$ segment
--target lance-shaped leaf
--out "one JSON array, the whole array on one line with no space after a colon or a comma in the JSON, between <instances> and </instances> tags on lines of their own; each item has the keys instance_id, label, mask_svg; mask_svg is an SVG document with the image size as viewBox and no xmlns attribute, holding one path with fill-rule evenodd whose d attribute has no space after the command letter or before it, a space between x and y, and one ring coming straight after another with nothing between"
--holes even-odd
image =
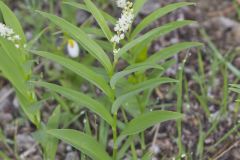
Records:
<instances>
[{"instance_id":1,"label":"lance-shaped leaf","mask_svg":"<svg viewBox=\"0 0 240 160\"><path fill-rule=\"evenodd\" d=\"M85 3L87 7L95 19L98 23L105 35L108 40L110 41L112 37L112 33L107 24L106 21L103 16L99 10L91 0L84 0Z\"/></svg>"},{"instance_id":2,"label":"lance-shaped leaf","mask_svg":"<svg viewBox=\"0 0 240 160\"><path fill-rule=\"evenodd\" d=\"M13 29L15 33L19 35L21 38L21 42L23 45L26 41L24 33L19 21L18 20L14 13L1 1L0 2L0 7L4 20L5 24L9 27Z\"/></svg>"},{"instance_id":3,"label":"lance-shaped leaf","mask_svg":"<svg viewBox=\"0 0 240 160\"><path fill-rule=\"evenodd\" d=\"M117 55L119 57L120 57L124 54L129 50L136 46L137 45L139 45L141 42L146 41L150 42L156 38L160 36L164 35L176 29L184 26L189 24L193 22L194 21L184 20L182 21L178 21L169 23L163 26L156 28L141 36L135 39L128 43L122 48L120 50ZM142 48L141 47L137 47L140 49L138 50L142 50ZM145 47L143 44L142 47Z\"/></svg>"},{"instance_id":4,"label":"lance-shaped leaf","mask_svg":"<svg viewBox=\"0 0 240 160\"><path fill-rule=\"evenodd\" d=\"M122 95L117 98L114 102L112 106L112 113L116 113L121 105L127 101L127 100L133 96L137 95L140 92L150 88L156 87L161 84L168 83L174 83L178 82L178 81L174 79L168 78L162 77L164 78L156 78L145 81L137 84L129 88L124 91L123 91Z\"/></svg>"},{"instance_id":5,"label":"lance-shaped leaf","mask_svg":"<svg viewBox=\"0 0 240 160\"><path fill-rule=\"evenodd\" d=\"M33 83L37 85L51 90L58 93L67 98L79 104L83 105L92 111L97 114L102 118L108 123L111 125L112 125L113 120L110 114L106 108L105 109L104 105L90 97L82 93L68 88L53 84L44 82L35 82Z\"/></svg>"},{"instance_id":6,"label":"lance-shaped leaf","mask_svg":"<svg viewBox=\"0 0 240 160\"><path fill-rule=\"evenodd\" d=\"M46 52L38 51L32 51L32 53L36 54L43 57L53 61L61 65L72 71L78 75L92 83L101 89L104 93L110 97L112 97L112 91L104 79L101 75L93 71L86 66L73 60L60 56Z\"/></svg>"},{"instance_id":7,"label":"lance-shaped leaf","mask_svg":"<svg viewBox=\"0 0 240 160\"><path fill-rule=\"evenodd\" d=\"M92 137L86 134L75 130L69 129L55 129L53 130L49 130L47 133L59 139L60 139L76 148L77 149L90 157L94 160L112 160L111 158L106 151L105 151L103 146L99 143Z\"/></svg>"},{"instance_id":8,"label":"lance-shaped leaf","mask_svg":"<svg viewBox=\"0 0 240 160\"><path fill-rule=\"evenodd\" d=\"M118 80L124 77L125 77L125 76L138 71L145 71L145 70L154 68L155 69L162 69L164 68L159 65L150 63L146 63L142 62L144 63L135 64L128 67L122 71L117 73L113 75L110 81L110 84L112 88L115 88L115 86Z\"/></svg>"},{"instance_id":9,"label":"lance-shaped leaf","mask_svg":"<svg viewBox=\"0 0 240 160\"><path fill-rule=\"evenodd\" d=\"M11 57L11 59L17 67L20 71L21 70L20 74L21 74L23 78L25 75L23 68L24 63L26 63L24 59L23 58L23 54L24 54L21 49L16 48L14 44L10 41L4 38L0 37L0 44L2 48L5 52L1 54L7 54L10 59Z\"/></svg>"},{"instance_id":10,"label":"lance-shaped leaf","mask_svg":"<svg viewBox=\"0 0 240 160\"><path fill-rule=\"evenodd\" d=\"M145 4L147 0L135 0L133 8L135 16L136 15L137 15L144 5Z\"/></svg>"},{"instance_id":11,"label":"lance-shaped leaf","mask_svg":"<svg viewBox=\"0 0 240 160\"><path fill-rule=\"evenodd\" d=\"M173 56L183 50L193 48L191 47L195 47L202 46L204 44L197 42L180 42L182 43L175 44L171 46L165 48L155 53L149 57L146 61L146 63L156 63L162 60L164 60Z\"/></svg>"},{"instance_id":12,"label":"lance-shaped leaf","mask_svg":"<svg viewBox=\"0 0 240 160\"><path fill-rule=\"evenodd\" d=\"M80 43L83 48L84 48L101 63L108 72L109 73L113 72L112 71L112 65L109 58L102 48L94 41L81 29L70 23L62 18L59 17L52 14L47 13L39 11L37 12L47 18L63 30L63 31L67 33Z\"/></svg>"},{"instance_id":13,"label":"lance-shaped leaf","mask_svg":"<svg viewBox=\"0 0 240 160\"><path fill-rule=\"evenodd\" d=\"M179 8L190 5L194 5L196 3L186 2L178 2L180 3L176 3L168 5L164 7L158 9L153 12L141 21L133 31L131 35L131 38L133 38L137 36L137 34L139 34L142 30L148 26L153 22L159 18Z\"/></svg>"},{"instance_id":14,"label":"lance-shaped leaf","mask_svg":"<svg viewBox=\"0 0 240 160\"><path fill-rule=\"evenodd\" d=\"M46 134L45 135L45 130L43 134L44 134L43 139L40 140L41 145L42 144L44 151L45 157L49 159L53 159L54 160L55 158L58 146L58 139L50 135ZM59 125L61 114L60 110L60 106L56 107L52 114L49 118L47 125L47 128L50 129L57 129Z\"/></svg>"},{"instance_id":15,"label":"lance-shaped leaf","mask_svg":"<svg viewBox=\"0 0 240 160\"><path fill-rule=\"evenodd\" d=\"M12 84L22 95L25 95L27 92L27 86L25 81L24 80L24 73L21 67L19 67L20 65L15 63L12 58L9 57L9 56L1 46L0 48L0 70L2 71L4 75Z\"/></svg>"},{"instance_id":16,"label":"lance-shaped leaf","mask_svg":"<svg viewBox=\"0 0 240 160\"><path fill-rule=\"evenodd\" d=\"M172 120L176 119L183 118L183 115L179 113L175 112L167 111L155 111L151 112L145 113L135 118L128 123L123 130L121 134L121 136L125 136L137 134L154 125L165 121Z\"/></svg>"},{"instance_id":17,"label":"lance-shaped leaf","mask_svg":"<svg viewBox=\"0 0 240 160\"><path fill-rule=\"evenodd\" d=\"M90 11L84 4L82 4L75 2L63 2L63 4L66 4L71 6L74 7L78 8L87 12L91 12ZM117 23L116 22L116 19L112 16L104 11L100 10L101 13L105 19L113 24Z\"/></svg>"}]
</instances>

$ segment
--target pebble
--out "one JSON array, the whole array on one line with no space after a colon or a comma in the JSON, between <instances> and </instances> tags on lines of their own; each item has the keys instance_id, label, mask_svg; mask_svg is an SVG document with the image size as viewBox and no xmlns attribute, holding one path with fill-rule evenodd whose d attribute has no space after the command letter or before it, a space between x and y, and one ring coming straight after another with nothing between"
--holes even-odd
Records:
<instances>
[{"instance_id":1,"label":"pebble","mask_svg":"<svg viewBox=\"0 0 240 160\"><path fill-rule=\"evenodd\" d=\"M19 151L21 152L27 150L32 147L34 146L35 142L33 138L29 135L23 134L18 134L16 137L16 141L18 148Z\"/></svg>"},{"instance_id":2,"label":"pebble","mask_svg":"<svg viewBox=\"0 0 240 160\"><path fill-rule=\"evenodd\" d=\"M65 160L79 160L79 156L78 156L77 152L71 152L67 153L67 154L65 158Z\"/></svg>"},{"instance_id":3,"label":"pebble","mask_svg":"<svg viewBox=\"0 0 240 160\"><path fill-rule=\"evenodd\" d=\"M9 122L13 120L13 116L9 113L4 113L0 112L0 124L4 124Z\"/></svg>"}]
</instances>

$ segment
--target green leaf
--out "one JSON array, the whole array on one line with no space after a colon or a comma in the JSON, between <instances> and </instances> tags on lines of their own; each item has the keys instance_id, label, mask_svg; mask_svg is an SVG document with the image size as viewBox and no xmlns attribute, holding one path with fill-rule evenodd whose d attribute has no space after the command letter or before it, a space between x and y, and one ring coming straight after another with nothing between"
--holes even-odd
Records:
<instances>
[{"instance_id":1,"label":"green leaf","mask_svg":"<svg viewBox=\"0 0 240 160\"><path fill-rule=\"evenodd\" d=\"M142 160L151 160L153 156L153 153L152 153L149 151L143 155Z\"/></svg>"},{"instance_id":2,"label":"green leaf","mask_svg":"<svg viewBox=\"0 0 240 160\"><path fill-rule=\"evenodd\" d=\"M53 130L49 130L48 133L49 134L70 144L74 147L90 157L95 160L112 160L110 156L106 152L104 149L104 147L100 144L92 137L81 132L75 130L69 129L57 129Z\"/></svg>"},{"instance_id":3,"label":"green leaf","mask_svg":"<svg viewBox=\"0 0 240 160\"><path fill-rule=\"evenodd\" d=\"M24 58L22 50L16 48L14 44L10 41L4 38L0 37L0 43L2 48L5 52L18 68L20 70L21 70L22 77L25 77L26 76L23 69L22 70L23 66L23 63L25 63L25 59L24 61L23 56Z\"/></svg>"},{"instance_id":4,"label":"green leaf","mask_svg":"<svg viewBox=\"0 0 240 160\"><path fill-rule=\"evenodd\" d=\"M96 27L82 27L81 29L86 33L89 35L91 35L95 37L103 38L105 36L102 30Z\"/></svg>"},{"instance_id":5,"label":"green leaf","mask_svg":"<svg viewBox=\"0 0 240 160\"><path fill-rule=\"evenodd\" d=\"M49 129L54 129L58 128L60 117L61 112L61 108L58 106L57 106L51 115L48 120L47 127Z\"/></svg>"},{"instance_id":6,"label":"green leaf","mask_svg":"<svg viewBox=\"0 0 240 160\"><path fill-rule=\"evenodd\" d=\"M54 137L47 135L47 136L46 140L47 139L46 143L42 144L42 145L46 147L44 147L45 151L45 155L47 158L48 159L55 159L56 151L57 153L58 140ZM61 114L59 105L58 108L57 106L52 114L49 118L47 126L48 129L57 129L59 125L60 118Z\"/></svg>"},{"instance_id":7,"label":"green leaf","mask_svg":"<svg viewBox=\"0 0 240 160\"><path fill-rule=\"evenodd\" d=\"M5 24L9 27L13 29L15 33L19 35L21 38L21 42L22 44L26 43L26 41L24 33L19 21L18 20L14 13L9 9L7 5L5 5L1 0L0 3L0 7L4 20Z\"/></svg>"},{"instance_id":8,"label":"green leaf","mask_svg":"<svg viewBox=\"0 0 240 160\"><path fill-rule=\"evenodd\" d=\"M73 7L75 7L85 11L90 12L90 10L84 5L79 3L73 2L63 2L63 4L65 4L69 5ZM104 11L100 10L101 13L106 20L113 24L117 23L116 22L116 19L112 16Z\"/></svg>"},{"instance_id":9,"label":"green leaf","mask_svg":"<svg viewBox=\"0 0 240 160\"><path fill-rule=\"evenodd\" d=\"M1 46L0 48L0 69L3 73L4 75L12 84L21 94L25 95L27 91L27 86L24 80L23 75L23 71L19 65L14 62L12 58L9 57L9 56Z\"/></svg>"},{"instance_id":10,"label":"green leaf","mask_svg":"<svg viewBox=\"0 0 240 160\"><path fill-rule=\"evenodd\" d=\"M137 134L154 125L165 121L172 120L176 119L183 118L183 115L179 113L175 112L167 111L155 111L151 112L145 113L135 118L128 123L123 130L121 134L121 136L125 136Z\"/></svg>"},{"instance_id":11,"label":"green leaf","mask_svg":"<svg viewBox=\"0 0 240 160\"><path fill-rule=\"evenodd\" d=\"M129 50L142 42L148 41L149 42L150 42L156 38L163 35L168 33L176 29L184 26L189 24L193 22L194 21L184 20L182 21L178 21L169 23L165 25L154 29L145 34L144 35L137 38L128 43L122 48L120 50L117 55L118 57L122 57L123 55L124 54ZM143 49L141 48L146 46L141 44L142 47L138 47L137 46L138 50L142 50Z\"/></svg>"},{"instance_id":12,"label":"green leaf","mask_svg":"<svg viewBox=\"0 0 240 160\"><path fill-rule=\"evenodd\" d=\"M39 110L34 112L33 114L32 110L32 105L34 105L34 102L30 102L29 99L28 95L27 94L23 94L21 93L17 90L16 89L16 94L21 107L22 107L23 110L27 117L34 125L38 127L40 122L40 112Z\"/></svg>"},{"instance_id":13,"label":"green leaf","mask_svg":"<svg viewBox=\"0 0 240 160\"><path fill-rule=\"evenodd\" d=\"M120 148L117 155L117 159L120 160L122 160L124 156L125 156L127 151L128 151L131 144L134 144L134 140L136 139L136 136L129 136L124 142L121 147L121 150Z\"/></svg>"},{"instance_id":14,"label":"green leaf","mask_svg":"<svg viewBox=\"0 0 240 160\"><path fill-rule=\"evenodd\" d=\"M110 41L112 37L112 33L107 24L106 21L103 16L99 10L91 0L84 0L85 3L87 7L98 23L105 35L108 40Z\"/></svg>"},{"instance_id":15,"label":"green leaf","mask_svg":"<svg viewBox=\"0 0 240 160\"><path fill-rule=\"evenodd\" d=\"M135 0L133 8L135 16L137 15L142 8L146 2L148 0Z\"/></svg>"},{"instance_id":16,"label":"green leaf","mask_svg":"<svg viewBox=\"0 0 240 160\"><path fill-rule=\"evenodd\" d=\"M112 88L115 88L115 86L118 80L124 77L129 74L139 71L144 71L148 69L154 68L155 69L163 69L160 65L148 63L138 63L140 64L135 64L128 67L122 71L117 73L114 75L112 77L110 81L110 84Z\"/></svg>"},{"instance_id":17,"label":"green leaf","mask_svg":"<svg viewBox=\"0 0 240 160\"><path fill-rule=\"evenodd\" d=\"M62 65L75 73L80 76L92 83L101 89L107 96L112 97L113 97L112 92L112 90L108 85L104 79L100 74L96 73L90 69L86 66L73 60L60 56L46 52L38 51L30 51L33 53L46 58Z\"/></svg>"},{"instance_id":18,"label":"green leaf","mask_svg":"<svg viewBox=\"0 0 240 160\"><path fill-rule=\"evenodd\" d=\"M111 126L113 121L112 117L104 105L90 97L82 93L68 88L53 84L44 82L35 82L33 83L37 85L51 90L58 93L71 100L79 104L83 105L92 111L97 114L102 118L108 123L109 123Z\"/></svg>"},{"instance_id":19,"label":"green leaf","mask_svg":"<svg viewBox=\"0 0 240 160\"><path fill-rule=\"evenodd\" d=\"M236 88L232 87L228 89L232 90L231 91L238 93L240 93L240 88L238 88L234 87Z\"/></svg>"},{"instance_id":20,"label":"green leaf","mask_svg":"<svg viewBox=\"0 0 240 160\"><path fill-rule=\"evenodd\" d=\"M133 38L137 36L142 30L148 26L153 22L159 18L167 14L168 13L173 11L179 8L190 5L194 5L196 3L186 2L178 2L180 3L176 3L168 5L164 7L158 9L153 12L141 21L136 27L133 31L131 35L131 38Z\"/></svg>"},{"instance_id":21,"label":"green leaf","mask_svg":"<svg viewBox=\"0 0 240 160\"><path fill-rule=\"evenodd\" d=\"M31 48L35 45L33 44L37 43L37 41L41 38L44 33L46 33L46 32L48 29L48 27L45 28L41 31L31 40L27 43L27 45L26 50L32 49Z\"/></svg>"},{"instance_id":22,"label":"green leaf","mask_svg":"<svg viewBox=\"0 0 240 160\"><path fill-rule=\"evenodd\" d=\"M65 20L57 16L47 13L39 11L36 11L39 13L50 20L55 24L60 27L63 31L67 33L80 43L83 48L84 48L94 57L101 63L108 72L108 73L112 73L112 65L109 58L102 48L94 41L81 29L77 27Z\"/></svg>"},{"instance_id":23,"label":"green leaf","mask_svg":"<svg viewBox=\"0 0 240 160\"><path fill-rule=\"evenodd\" d=\"M145 81L137 84L131 87L126 89L114 102L112 106L112 113L116 113L120 106L124 103L126 103L126 99L127 100L133 96L137 95L140 92L150 88L156 87L161 84L168 83L174 83L178 82L178 81L174 79L168 78L162 77L164 78L156 78Z\"/></svg>"},{"instance_id":24,"label":"green leaf","mask_svg":"<svg viewBox=\"0 0 240 160\"><path fill-rule=\"evenodd\" d=\"M180 42L182 43L175 44L169 47L167 47L155 53L146 60L147 63L156 63L160 61L160 60L164 60L173 56L183 50L188 49L194 47L202 46L203 45L202 43L194 42Z\"/></svg>"}]
</instances>

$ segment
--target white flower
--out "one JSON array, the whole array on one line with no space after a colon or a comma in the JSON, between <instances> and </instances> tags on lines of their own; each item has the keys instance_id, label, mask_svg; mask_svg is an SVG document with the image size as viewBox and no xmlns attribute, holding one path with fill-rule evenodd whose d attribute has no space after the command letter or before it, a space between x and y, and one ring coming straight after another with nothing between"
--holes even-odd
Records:
<instances>
[{"instance_id":1,"label":"white flower","mask_svg":"<svg viewBox=\"0 0 240 160\"><path fill-rule=\"evenodd\" d=\"M120 47L119 49L115 49L114 48L113 53L116 54L120 51Z\"/></svg>"},{"instance_id":2,"label":"white flower","mask_svg":"<svg viewBox=\"0 0 240 160\"><path fill-rule=\"evenodd\" d=\"M129 1L125 0L117 0L117 6L124 9L123 10L121 16L118 20L114 28L114 31L117 33L112 37L111 41L114 43L119 43L120 41L121 40L125 38L125 35L126 33L130 28L133 22L134 18L133 9L132 10L133 4L133 3Z\"/></svg>"},{"instance_id":3,"label":"white flower","mask_svg":"<svg viewBox=\"0 0 240 160\"><path fill-rule=\"evenodd\" d=\"M119 34L121 35L114 35L111 40L111 42L115 43L119 43L120 41L120 40L124 39L124 34Z\"/></svg>"},{"instance_id":4,"label":"white flower","mask_svg":"<svg viewBox=\"0 0 240 160\"><path fill-rule=\"evenodd\" d=\"M77 42L71 39L68 40L67 49L68 53L70 57L75 58L79 56L79 50L80 52L79 46Z\"/></svg>"},{"instance_id":5,"label":"white flower","mask_svg":"<svg viewBox=\"0 0 240 160\"><path fill-rule=\"evenodd\" d=\"M0 23L0 36L14 43L16 47L16 48L20 48L19 41L21 40L20 36L15 33L12 28L10 28L4 24L2 23Z\"/></svg>"},{"instance_id":6,"label":"white flower","mask_svg":"<svg viewBox=\"0 0 240 160\"><path fill-rule=\"evenodd\" d=\"M116 2L118 7L121 8L125 8L127 4L127 1L125 0L117 0Z\"/></svg>"}]
</instances>

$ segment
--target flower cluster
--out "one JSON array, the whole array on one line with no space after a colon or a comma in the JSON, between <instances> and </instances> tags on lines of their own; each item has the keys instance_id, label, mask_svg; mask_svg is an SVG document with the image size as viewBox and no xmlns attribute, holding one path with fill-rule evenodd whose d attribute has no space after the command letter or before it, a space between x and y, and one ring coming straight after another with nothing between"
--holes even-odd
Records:
<instances>
[{"instance_id":1,"label":"flower cluster","mask_svg":"<svg viewBox=\"0 0 240 160\"><path fill-rule=\"evenodd\" d=\"M128 31L132 24L134 17L133 11L132 6L133 8L133 3L129 1L125 0L117 0L117 2L116 2L118 7L123 9L121 16L117 22L114 28L114 31L117 33L112 37L111 41L114 43L119 43L120 41L121 40L125 38L125 33Z\"/></svg>"},{"instance_id":2,"label":"flower cluster","mask_svg":"<svg viewBox=\"0 0 240 160\"><path fill-rule=\"evenodd\" d=\"M2 37L14 43L17 49L18 48L20 47L19 42L21 39L19 35L14 32L12 28L10 28L4 24L2 23L0 23L0 37Z\"/></svg>"}]
</instances>

